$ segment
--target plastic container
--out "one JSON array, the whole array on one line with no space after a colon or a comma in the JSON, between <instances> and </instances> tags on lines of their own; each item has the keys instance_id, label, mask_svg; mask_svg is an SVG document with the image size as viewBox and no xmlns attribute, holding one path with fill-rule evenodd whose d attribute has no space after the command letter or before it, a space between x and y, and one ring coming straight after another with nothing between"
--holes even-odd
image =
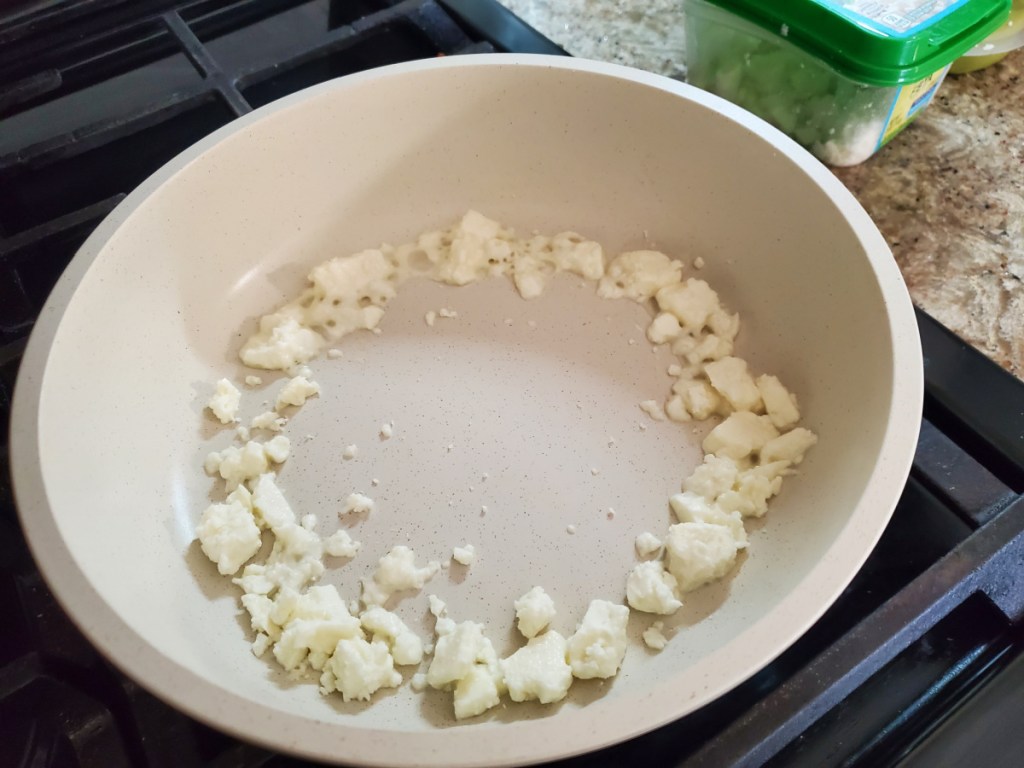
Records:
<instances>
[{"instance_id":1,"label":"plastic container","mask_svg":"<svg viewBox=\"0 0 1024 768\"><path fill-rule=\"evenodd\" d=\"M1010 16L1004 24L988 37L954 62L949 71L953 74L961 74L981 69L992 65L1000 61L1011 52L1024 47L1024 0L1013 0Z\"/></svg>"},{"instance_id":2,"label":"plastic container","mask_svg":"<svg viewBox=\"0 0 1024 768\"><path fill-rule=\"evenodd\" d=\"M685 0L688 80L745 108L774 124L831 166L848 166L863 162L910 123L932 99L951 63L989 35L1007 18L1012 0L791 0L785 3L768 3L763 0Z\"/></svg>"}]
</instances>

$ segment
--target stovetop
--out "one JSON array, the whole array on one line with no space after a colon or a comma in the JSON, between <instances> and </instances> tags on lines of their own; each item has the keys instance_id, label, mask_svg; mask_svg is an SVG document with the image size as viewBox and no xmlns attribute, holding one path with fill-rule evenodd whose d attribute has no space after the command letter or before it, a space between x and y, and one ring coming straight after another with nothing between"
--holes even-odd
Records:
<instances>
[{"instance_id":1,"label":"stovetop","mask_svg":"<svg viewBox=\"0 0 1024 768\"><path fill-rule=\"evenodd\" d=\"M53 599L28 554L11 498L7 436L12 387L27 336L54 282L89 232L131 189L179 151L240 114L313 83L375 66L417 58L494 51L565 53L492 0L193 0L52 0L0 5L0 432L0 608L8 621L0 637L0 766L293 766L305 763L241 743L175 711L121 675L87 643ZM925 362L925 417L913 470L890 525L866 565L826 615L784 654L730 693L680 721L598 753L559 762L561 766L680 765L876 766L1018 765L1024 750L1024 623L1024 385L918 311Z\"/></svg>"}]
</instances>

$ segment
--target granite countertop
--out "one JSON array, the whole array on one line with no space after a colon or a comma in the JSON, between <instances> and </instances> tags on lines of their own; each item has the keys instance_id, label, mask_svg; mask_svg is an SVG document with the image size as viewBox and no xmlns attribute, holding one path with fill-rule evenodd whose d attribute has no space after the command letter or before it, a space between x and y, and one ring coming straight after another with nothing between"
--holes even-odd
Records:
<instances>
[{"instance_id":1,"label":"granite countertop","mask_svg":"<svg viewBox=\"0 0 1024 768\"><path fill-rule=\"evenodd\" d=\"M834 170L869 213L887 239L916 304L1016 376L1024 380L1024 48L993 66L975 73L947 77L934 100L912 125L863 165ZM626 64L680 79L685 78L685 40L681 0L501 0L513 12L574 55Z\"/></svg>"}]
</instances>

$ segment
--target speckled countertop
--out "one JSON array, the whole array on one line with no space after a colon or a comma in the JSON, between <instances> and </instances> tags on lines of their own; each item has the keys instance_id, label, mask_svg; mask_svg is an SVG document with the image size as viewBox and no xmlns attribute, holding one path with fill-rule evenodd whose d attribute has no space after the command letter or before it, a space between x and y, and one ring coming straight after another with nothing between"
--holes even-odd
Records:
<instances>
[{"instance_id":1,"label":"speckled countertop","mask_svg":"<svg viewBox=\"0 0 1024 768\"><path fill-rule=\"evenodd\" d=\"M931 105L900 135L861 166L836 170L836 174L858 198L888 240L915 303L1018 377L1024 379L1024 53L1021 49L993 67L972 74L948 77ZM681 79L685 77L685 41L681 0L501 0L509 9L574 55L626 64Z\"/></svg>"}]
</instances>

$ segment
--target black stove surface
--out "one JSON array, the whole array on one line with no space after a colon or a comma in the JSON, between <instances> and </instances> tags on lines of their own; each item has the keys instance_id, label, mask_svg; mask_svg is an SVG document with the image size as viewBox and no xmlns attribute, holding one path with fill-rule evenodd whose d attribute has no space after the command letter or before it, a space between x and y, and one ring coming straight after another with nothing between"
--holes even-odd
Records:
<instances>
[{"instance_id":1,"label":"black stove surface","mask_svg":"<svg viewBox=\"0 0 1024 768\"><path fill-rule=\"evenodd\" d=\"M52 285L86 236L134 186L185 147L241 114L304 86L367 68L416 58L494 51L565 53L492 0L307 0L53 0L0 5L0 432L0 608L8 619L0 637L0 766L293 766L305 763L238 742L173 710L121 675L85 641L50 595L27 551L11 498L7 437L11 391L27 335ZM875 766L1020 765L1024 754L1024 499L1024 385L919 311L926 377L925 417L913 470L891 524L861 572L826 615L787 652L738 688L687 718L610 749L557 763L562 766L681 765Z\"/></svg>"}]
</instances>

